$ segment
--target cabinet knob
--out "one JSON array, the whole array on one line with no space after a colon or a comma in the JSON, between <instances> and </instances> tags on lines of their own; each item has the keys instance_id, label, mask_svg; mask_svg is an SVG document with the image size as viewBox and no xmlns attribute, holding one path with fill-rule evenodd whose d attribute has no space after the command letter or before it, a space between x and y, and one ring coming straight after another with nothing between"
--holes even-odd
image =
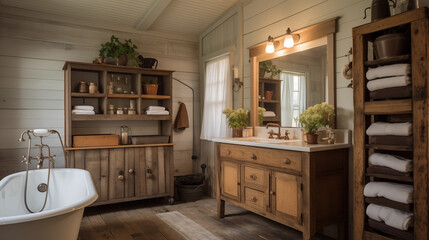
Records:
<instances>
[{"instance_id":1,"label":"cabinet knob","mask_svg":"<svg viewBox=\"0 0 429 240\"><path fill-rule=\"evenodd\" d=\"M146 173L147 172L146 176L149 180L150 179L153 177L152 170L151 169L147 169Z\"/></svg>"},{"instance_id":2,"label":"cabinet knob","mask_svg":"<svg viewBox=\"0 0 429 240\"><path fill-rule=\"evenodd\" d=\"M134 174L135 172L135 170L131 168L127 171L131 174Z\"/></svg>"},{"instance_id":3,"label":"cabinet knob","mask_svg":"<svg viewBox=\"0 0 429 240\"><path fill-rule=\"evenodd\" d=\"M288 158L287 157L285 161L284 159L284 163L287 165L290 165L291 164L291 160Z\"/></svg>"},{"instance_id":4,"label":"cabinet knob","mask_svg":"<svg viewBox=\"0 0 429 240\"><path fill-rule=\"evenodd\" d=\"M270 195L275 195L275 192L274 191L270 191Z\"/></svg>"},{"instance_id":5,"label":"cabinet knob","mask_svg":"<svg viewBox=\"0 0 429 240\"><path fill-rule=\"evenodd\" d=\"M258 177L254 174L250 175L250 177L252 180L256 180L257 178Z\"/></svg>"},{"instance_id":6,"label":"cabinet knob","mask_svg":"<svg viewBox=\"0 0 429 240\"><path fill-rule=\"evenodd\" d=\"M119 181L123 181L125 179L124 175L118 175L118 179Z\"/></svg>"},{"instance_id":7,"label":"cabinet knob","mask_svg":"<svg viewBox=\"0 0 429 240\"><path fill-rule=\"evenodd\" d=\"M237 185L241 185L241 183L239 182L237 182Z\"/></svg>"},{"instance_id":8,"label":"cabinet knob","mask_svg":"<svg viewBox=\"0 0 429 240\"><path fill-rule=\"evenodd\" d=\"M231 153L230 149L229 151L228 149L226 152L227 155L230 155Z\"/></svg>"},{"instance_id":9,"label":"cabinet knob","mask_svg":"<svg viewBox=\"0 0 429 240\"><path fill-rule=\"evenodd\" d=\"M255 197L254 196L251 200L255 203L257 202L257 198Z\"/></svg>"},{"instance_id":10,"label":"cabinet knob","mask_svg":"<svg viewBox=\"0 0 429 240\"><path fill-rule=\"evenodd\" d=\"M254 154L252 154L251 159L253 160L257 160L257 156Z\"/></svg>"}]
</instances>

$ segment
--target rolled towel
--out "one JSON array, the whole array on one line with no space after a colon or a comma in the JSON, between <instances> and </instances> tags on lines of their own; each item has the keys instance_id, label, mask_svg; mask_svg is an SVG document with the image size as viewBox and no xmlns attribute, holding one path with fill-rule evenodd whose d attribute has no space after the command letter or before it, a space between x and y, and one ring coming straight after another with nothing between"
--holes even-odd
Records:
<instances>
[{"instance_id":1,"label":"rolled towel","mask_svg":"<svg viewBox=\"0 0 429 240\"><path fill-rule=\"evenodd\" d=\"M410 122L400 123L390 123L380 122L376 122L371 124L369 128L365 131L368 136L381 135L385 135L404 136L408 136L412 135L412 125Z\"/></svg>"},{"instance_id":2,"label":"rolled towel","mask_svg":"<svg viewBox=\"0 0 429 240\"><path fill-rule=\"evenodd\" d=\"M84 110L93 111L94 109L94 107L89 105L77 105L72 109L77 110Z\"/></svg>"},{"instance_id":3,"label":"rolled towel","mask_svg":"<svg viewBox=\"0 0 429 240\"><path fill-rule=\"evenodd\" d=\"M413 221L414 217L413 214L408 212L402 211L395 209L374 204L369 204L366 210L366 214L372 219L376 220L377 221L384 221L386 225L402 230L408 230L409 227L413 225Z\"/></svg>"},{"instance_id":4,"label":"rolled towel","mask_svg":"<svg viewBox=\"0 0 429 240\"><path fill-rule=\"evenodd\" d=\"M392 64L394 65L389 65L381 66L376 68L370 69L367 71L366 76L368 80L372 80L377 78L381 78L395 76L399 76L408 75L411 73L411 69L410 64Z\"/></svg>"},{"instance_id":5,"label":"rolled towel","mask_svg":"<svg viewBox=\"0 0 429 240\"><path fill-rule=\"evenodd\" d=\"M369 162L370 164L379 166L388 167L401 172L411 172L413 168L412 160L404 158L400 156L378 153L374 153L369 156Z\"/></svg>"},{"instance_id":6,"label":"rolled towel","mask_svg":"<svg viewBox=\"0 0 429 240\"><path fill-rule=\"evenodd\" d=\"M169 115L169 112L165 110L164 111L160 111L156 110L158 111L153 110L153 111L148 110L144 112L147 114L145 115Z\"/></svg>"},{"instance_id":7,"label":"rolled towel","mask_svg":"<svg viewBox=\"0 0 429 240\"><path fill-rule=\"evenodd\" d=\"M150 111L155 110L164 111L165 109L165 107L159 106L148 106L146 109Z\"/></svg>"},{"instance_id":8,"label":"rolled towel","mask_svg":"<svg viewBox=\"0 0 429 240\"><path fill-rule=\"evenodd\" d=\"M72 114L77 115L95 115L95 112L94 111L84 110L72 110Z\"/></svg>"},{"instance_id":9,"label":"rolled towel","mask_svg":"<svg viewBox=\"0 0 429 240\"><path fill-rule=\"evenodd\" d=\"M402 184L387 182L370 182L365 185L364 192L364 196L369 197L383 197L389 199L393 201L399 202L407 204L413 202L413 185Z\"/></svg>"},{"instance_id":10,"label":"rolled towel","mask_svg":"<svg viewBox=\"0 0 429 240\"><path fill-rule=\"evenodd\" d=\"M275 117L276 116L275 112L271 111L266 111L263 113L263 117Z\"/></svg>"},{"instance_id":11,"label":"rolled towel","mask_svg":"<svg viewBox=\"0 0 429 240\"><path fill-rule=\"evenodd\" d=\"M378 79L369 81L368 80L367 87L369 91L374 91L387 88L398 87L407 86L411 84L411 78L408 76L398 76L394 77L382 78Z\"/></svg>"}]
</instances>

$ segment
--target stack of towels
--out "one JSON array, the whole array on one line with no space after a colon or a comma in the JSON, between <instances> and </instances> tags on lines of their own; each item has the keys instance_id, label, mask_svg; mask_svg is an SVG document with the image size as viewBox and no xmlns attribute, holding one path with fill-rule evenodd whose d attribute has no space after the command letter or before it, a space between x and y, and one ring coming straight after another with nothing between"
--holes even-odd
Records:
<instances>
[{"instance_id":1,"label":"stack of towels","mask_svg":"<svg viewBox=\"0 0 429 240\"><path fill-rule=\"evenodd\" d=\"M266 111L264 112L263 113L263 117L275 117L276 116L275 112L271 111Z\"/></svg>"},{"instance_id":2,"label":"stack of towels","mask_svg":"<svg viewBox=\"0 0 429 240\"><path fill-rule=\"evenodd\" d=\"M390 200L406 204L413 203L413 186L411 185L394 183L386 182L369 182L364 189L364 196L369 197L383 197ZM402 230L408 230L409 227L413 225L413 220L414 216L412 213L403 211L400 210L371 203L367 206L366 213L370 219L378 221L383 221L387 225L394 228Z\"/></svg>"},{"instance_id":3,"label":"stack of towels","mask_svg":"<svg viewBox=\"0 0 429 240\"><path fill-rule=\"evenodd\" d=\"M160 106L148 106L145 110L145 114L148 115L169 115L169 111L164 107Z\"/></svg>"},{"instance_id":4,"label":"stack of towels","mask_svg":"<svg viewBox=\"0 0 429 240\"><path fill-rule=\"evenodd\" d=\"M400 87L407 86L411 84L411 77L409 76L411 72L410 64L392 64L394 65L389 65L377 67L378 68L369 69L366 74L366 78L368 79L367 87L369 91L374 91L387 88Z\"/></svg>"},{"instance_id":5,"label":"stack of towels","mask_svg":"<svg viewBox=\"0 0 429 240\"><path fill-rule=\"evenodd\" d=\"M365 131L368 136L383 136L387 135L396 136L411 136L412 134L412 125L410 122L398 123L397 123L376 122L371 124L369 128Z\"/></svg>"},{"instance_id":6,"label":"stack of towels","mask_svg":"<svg viewBox=\"0 0 429 240\"><path fill-rule=\"evenodd\" d=\"M397 171L405 173L412 172L413 168L413 164L411 159L407 159L400 156L393 155L380 153L374 153L369 156L369 163L372 165L376 166L380 166L390 168Z\"/></svg>"},{"instance_id":7,"label":"stack of towels","mask_svg":"<svg viewBox=\"0 0 429 240\"><path fill-rule=\"evenodd\" d=\"M77 105L73 107L72 114L79 115L95 115L94 107L89 105Z\"/></svg>"}]
</instances>

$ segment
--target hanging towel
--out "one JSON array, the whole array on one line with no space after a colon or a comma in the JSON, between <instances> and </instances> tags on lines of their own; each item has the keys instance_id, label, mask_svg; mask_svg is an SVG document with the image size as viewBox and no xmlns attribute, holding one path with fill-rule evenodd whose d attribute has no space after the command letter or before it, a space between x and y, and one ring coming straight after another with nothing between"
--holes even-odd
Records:
<instances>
[{"instance_id":1,"label":"hanging towel","mask_svg":"<svg viewBox=\"0 0 429 240\"><path fill-rule=\"evenodd\" d=\"M367 86L367 87L369 91L374 91L382 89L397 87L407 86L411 84L411 78L408 76L396 76L398 77L394 77L382 78L374 80L368 81Z\"/></svg>"},{"instance_id":2,"label":"hanging towel","mask_svg":"<svg viewBox=\"0 0 429 240\"><path fill-rule=\"evenodd\" d=\"M184 103L180 103L179 107L174 124L174 127L176 131L184 130L184 129L189 127L189 122L188 115L187 111L186 106Z\"/></svg>"},{"instance_id":3,"label":"hanging towel","mask_svg":"<svg viewBox=\"0 0 429 240\"><path fill-rule=\"evenodd\" d=\"M413 164L412 165L412 160L404 158L400 156L378 153L374 153L369 156L369 162L370 164L379 166L388 167L401 172L411 172Z\"/></svg>"},{"instance_id":4,"label":"hanging towel","mask_svg":"<svg viewBox=\"0 0 429 240\"><path fill-rule=\"evenodd\" d=\"M395 209L374 204L369 204L366 210L366 214L372 219L376 220L377 221L384 221L386 225L402 230L408 230L409 227L413 225L413 218L414 218L413 214Z\"/></svg>"},{"instance_id":5,"label":"hanging towel","mask_svg":"<svg viewBox=\"0 0 429 240\"><path fill-rule=\"evenodd\" d=\"M165 107L159 106L148 106L146 109L150 111L155 110L164 111L165 109Z\"/></svg>"},{"instance_id":6,"label":"hanging towel","mask_svg":"<svg viewBox=\"0 0 429 240\"><path fill-rule=\"evenodd\" d=\"M72 110L72 114L79 115L95 115L95 112L94 111L86 110Z\"/></svg>"},{"instance_id":7,"label":"hanging towel","mask_svg":"<svg viewBox=\"0 0 429 240\"><path fill-rule=\"evenodd\" d=\"M399 202L407 204L413 202L413 187L412 185L387 182L370 182L365 185L364 192L364 196L369 197L383 197L389 199L393 201Z\"/></svg>"},{"instance_id":8,"label":"hanging towel","mask_svg":"<svg viewBox=\"0 0 429 240\"><path fill-rule=\"evenodd\" d=\"M77 105L72 109L77 110L84 110L93 111L94 109L94 107L89 105Z\"/></svg>"},{"instance_id":9,"label":"hanging towel","mask_svg":"<svg viewBox=\"0 0 429 240\"><path fill-rule=\"evenodd\" d=\"M275 117L276 116L275 112L271 111L266 111L264 112L263 113L263 117Z\"/></svg>"},{"instance_id":10,"label":"hanging towel","mask_svg":"<svg viewBox=\"0 0 429 240\"><path fill-rule=\"evenodd\" d=\"M366 76L368 80L372 80L377 78L381 78L395 76L399 76L408 75L411 73L411 69L410 64L394 64L392 65L388 65L370 69L367 71Z\"/></svg>"},{"instance_id":11,"label":"hanging towel","mask_svg":"<svg viewBox=\"0 0 429 240\"><path fill-rule=\"evenodd\" d=\"M371 124L369 128L365 131L368 136L379 135L385 135L404 136L410 136L412 133L412 125L410 122L400 123L390 123L380 122L376 122Z\"/></svg>"}]
</instances>

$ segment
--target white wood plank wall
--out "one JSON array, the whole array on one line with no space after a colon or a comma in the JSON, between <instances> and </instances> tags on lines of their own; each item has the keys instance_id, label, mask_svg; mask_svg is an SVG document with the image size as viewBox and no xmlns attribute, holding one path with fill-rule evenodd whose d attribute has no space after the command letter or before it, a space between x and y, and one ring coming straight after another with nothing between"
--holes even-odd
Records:
<instances>
[{"instance_id":1,"label":"white wood plank wall","mask_svg":"<svg viewBox=\"0 0 429 240\"><path fill-rule=\"evenodd\" d=\"M191 161L192 149L192 135L199 136L199 95L198 46L197 42L160 38L134 32L130 33L69 24L61 24L54 21L46 21L9 15L1 13L0 18L0 154L0 179L7 175L24 169L25 165L20 162L27 145L17 141L21 132L27 129L42 128L55 128L63 135L64 122L63 115L63 73L62 68L65 61L74 61L91 62L97 56L101 43L108 41L112 33L122 39L131 38L139 48L139 52L145 57L153 57L159 60L159 69L176 70L173 76L185 82L196 90L196 126L197 132L193 133L192 126L181 133L174 133L175 149L175 167L177 175L192 173L192 166L198 164ZM186 103L191 125L195 123L192 119L192 97L191 90L174 81L173 108L173 116L176 116L179 101ZM57 155L56 166L60 167L64 166L64 159L59 142L55 137L48 137L45 142L53 148L53 152ZM131 128L137 133L144 130L134 123L130 123ZM106 123L114 131L116 126ZM196 141L195 149L199 149L199 141ZM118 130L122 123L117 123Z\"/></svg>"}]
</instances>

